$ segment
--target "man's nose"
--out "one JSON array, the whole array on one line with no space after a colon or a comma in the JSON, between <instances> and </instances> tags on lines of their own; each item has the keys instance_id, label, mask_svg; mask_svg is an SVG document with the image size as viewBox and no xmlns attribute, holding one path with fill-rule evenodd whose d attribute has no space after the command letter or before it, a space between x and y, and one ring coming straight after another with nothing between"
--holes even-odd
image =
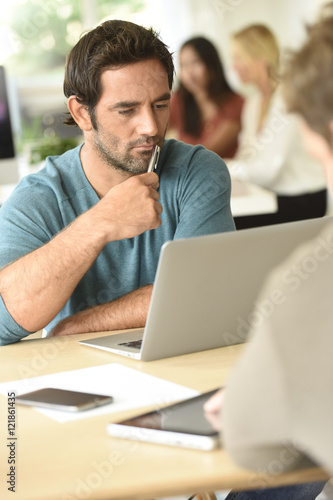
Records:
<instances>
[{"instance_id":1,"label":"man's nose","mask_svg":"<svg viewBox=\"0 0 333 500\"><path fill-rule=\"evenodd\" d=\"M138 123L137 130L139 135L155 136L158 135L158 129L157 120L153 108L143 109L138 118Z\"/></svg>"}]
</instances>

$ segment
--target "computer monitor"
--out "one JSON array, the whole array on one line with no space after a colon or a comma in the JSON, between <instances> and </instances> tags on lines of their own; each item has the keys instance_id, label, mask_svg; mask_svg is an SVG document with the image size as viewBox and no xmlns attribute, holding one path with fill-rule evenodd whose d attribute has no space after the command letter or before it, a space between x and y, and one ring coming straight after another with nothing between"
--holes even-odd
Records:
<instances>
[{"instance_id":1,"label":"computer monitor","mask_svg":"<svg viewBox=\"0 0 333 500\"><path fill-rule=\"evenodd\" d=\"M11 115L11 108L8 93L7 81L4 67L0 65L0 185L12 184L16 184L19 179L18 162L16 154L13 133Z\"/></svg>"}]
</instances>

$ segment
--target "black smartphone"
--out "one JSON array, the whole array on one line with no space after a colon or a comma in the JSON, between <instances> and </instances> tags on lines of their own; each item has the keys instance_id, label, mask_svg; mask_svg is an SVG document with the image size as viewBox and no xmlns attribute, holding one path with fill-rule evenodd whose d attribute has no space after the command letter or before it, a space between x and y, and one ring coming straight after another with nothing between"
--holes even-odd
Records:
<instances>
[{"instance_id":1,"label":"black smartphone","mask_svg":"<svg viewBox=\"0 0 333 500\"><path fill-rule=\"evenodd\" d=\"M16 397L16 402L23 405L36 406L50 409L70 411L72 412L90 409L96 407L110 403L114 400L111 396L96 394L86 393L54 388L46 388L20 395Z\"/></svg>"}]
</instances>

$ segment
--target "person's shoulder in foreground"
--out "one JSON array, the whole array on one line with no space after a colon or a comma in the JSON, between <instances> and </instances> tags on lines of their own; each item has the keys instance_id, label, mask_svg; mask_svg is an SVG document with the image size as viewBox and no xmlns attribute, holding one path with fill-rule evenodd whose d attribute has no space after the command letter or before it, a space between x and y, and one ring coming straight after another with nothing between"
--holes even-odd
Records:
<instances>
[{"instance_id":1,"label":"person's shoulder in foreground","mask_svg":"<svg viewBox=\"0 0 333 500\"><path fill-rule=\"evenodd\" d=\"M333 221L317 238L299 248L278 268L272 274L260 296L259 302L266 301L274 289L279 291L281 302L267 318L263 318L261 325L254 330L243 356L231 375L226 388L222 412L224 445L236 462L250 469L264 470L270 473L279 473L316 464L323 465L333 474L333 398L331 392L333 384L333 366L332 362L333 338L331 331L333 320L333 290L329 276L333 276Z\"/></svg>"},{"instance_id":2,"label":"person's shoulder in foreground","mask_svg":"<svg viewBox=\"0 0 333 500\"><path fill-rule=\"evenodd\" d=\"M244 354L232 374L228 384L222 409L225 445L237 462L247 467L278 473L315 463L325 468L329 474L333 474L333 399L332 395L333 375L332 353L333 293L332 283L333 269L333 226L329 218L327 227L318 237L299 248L278 268L272 274L259 299L264 301L272 291L278 291L282 301L253 330ZM333 2L326 5L318 22L308 28L308 37L301 48L292 53L283 78L284 92L288 110L298 114L307 151L321 162L332 191L333 152L332 148L333 120L333 109L331 95L331 85L333 78Z\"/></svg>"}]
</instances>

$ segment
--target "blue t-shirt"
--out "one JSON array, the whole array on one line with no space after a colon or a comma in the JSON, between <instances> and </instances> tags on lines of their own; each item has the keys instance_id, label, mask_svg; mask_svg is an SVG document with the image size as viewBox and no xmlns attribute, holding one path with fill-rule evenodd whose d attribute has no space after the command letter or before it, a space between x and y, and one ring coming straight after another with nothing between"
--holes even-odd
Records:
<instances>
[{"instance_id":1,"label":"blue t-shirt","mask_svg":"<svg viewBox=\"0 0 333 500\"><path fill-rule=\"evenodd\" d=\"M168 240L184 238L234 230L234 224L230 209L230 195L231 187L228 169L220 157L200 146L190 146L176 140L168 140L164 143L158 166L160 202L163 208L161 216L161 226L136 237L108 243L101 252L96 260L78 284L65 306L45 329L49 330L62 319L92 306L111 301L138 288L154 282L161 246ZM5 265L43 245L82 214L97 203L99 198L86 177L81 164L80 146L57 157L48 157L44 168L36 174L29 175L22 180L0 210L0 267ZM30 333L19 326L9 314L0 295L0 345L17 341Z\"/></svg>"}]
</instances>

